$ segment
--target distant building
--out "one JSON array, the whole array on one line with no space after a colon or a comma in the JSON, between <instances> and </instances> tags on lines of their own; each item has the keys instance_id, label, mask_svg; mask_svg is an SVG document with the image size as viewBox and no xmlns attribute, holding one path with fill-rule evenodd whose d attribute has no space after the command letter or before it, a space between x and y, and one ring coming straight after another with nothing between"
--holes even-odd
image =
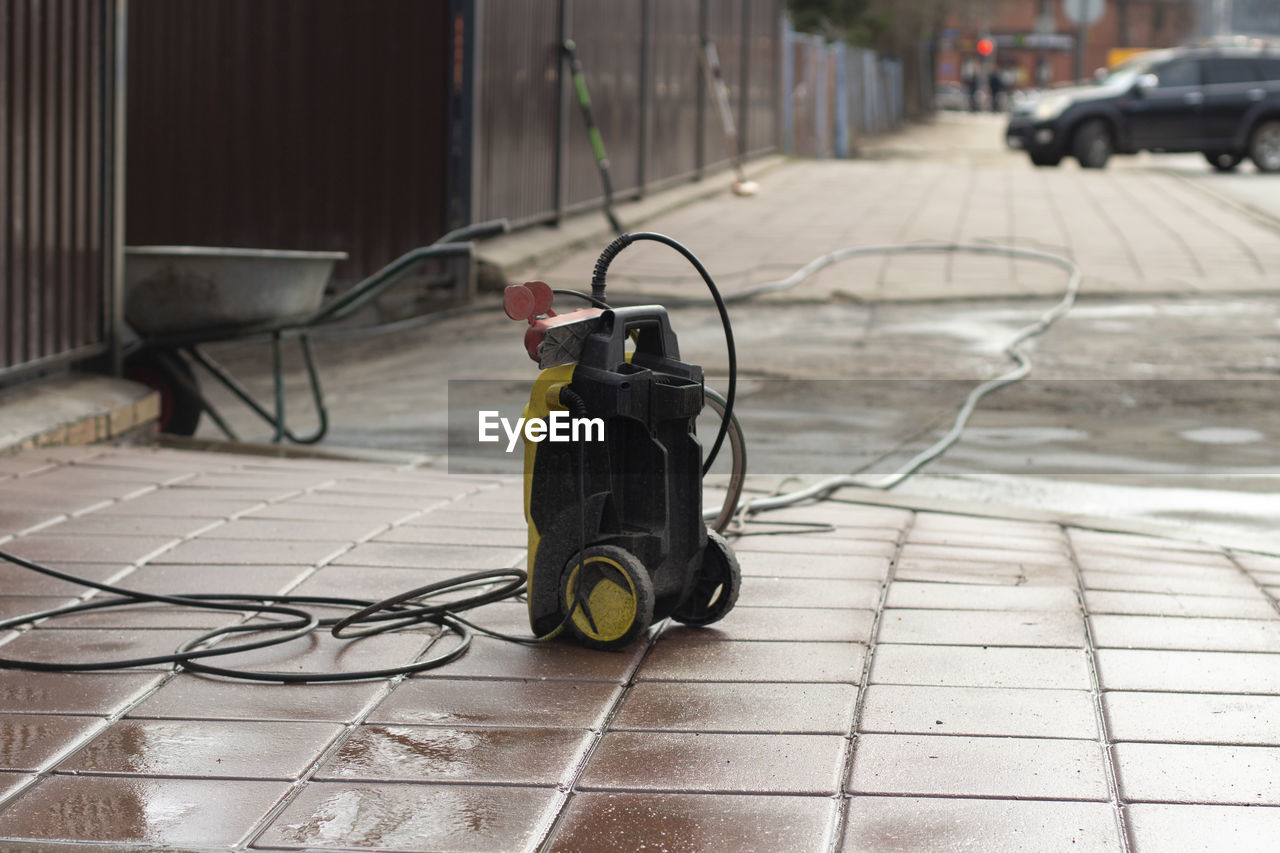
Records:
<instances>
[{"instance_id":1,"label":"distant building","mask_svg":"<svg viewBox=\"0 0 1280 853\"><path fill-rule=\"evenodd\" d=\"M1002 69L1006 78L1014 80L1019 88L1060 84L1074 80L1080 29L1063 15L1064 0L967 0L947 20L939 41L938 80L961 82L961 69L967 60L980 59L976 51L978 41L989 37L996 49L982 61L985 66ZM1221 0L1106 0L1103 15L1097 22L1085 28L1080 75L1086 77L1137 49L1175 46L1201 33L1197 4L1217 2ZM1276 0L1257 0L1256 5L1277 11ZM1233 0L1237 6L1248 0Z\"/></svg>"}]
</instances>

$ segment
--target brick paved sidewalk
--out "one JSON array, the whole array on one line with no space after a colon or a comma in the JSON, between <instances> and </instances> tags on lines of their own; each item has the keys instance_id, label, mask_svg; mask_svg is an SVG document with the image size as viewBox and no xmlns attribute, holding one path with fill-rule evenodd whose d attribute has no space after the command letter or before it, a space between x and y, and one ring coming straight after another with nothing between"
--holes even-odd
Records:
<instances>
[{"instance_id":1,"label":"brick paved sidewalk","mask_svg":"<svg viewBox=\"0 0 1280 853\"><path fill-rule=\"evenodd\" d=\"M462 660L428 675L343 685L247 684L154 670L70 675L0 671L0 849L28 849L38 840L91 848L464 850L731 850L1052 849L1105 850L1275 849L1280 827L1280 559L1140 536L867 505L830 503L776 514L779 519L830 522L830 534L746 537L736 542L746 577L739 608L712 630L659 625L650 641L613 655L558 643L529 648L480 638ZM98 447L0 457L0 547L84 575L151 591L295 592L366 597L391 594L463 570L522 565L524 536L519 481L460 477L395 465ZM0 655L82 659L168 651L192 633L226 621L219 615L151 608L89 615L0 638ZM295 670L384 666L407 662L431 641L426 631L410 631L350 644L329 640L242 655L238 663ZM79 589L0 565L0 613L8 615L71 600ZM523 607L493 604L476 617L497 629L524 629Z\"/></svg>"},{"instance_id":2,"label":"brick paved sidewalk","mask_svg":"<svg viewBox=\"0 0 1280 853\"><path fill-rule=\"evenodd\" d=\"M1118 166L1102 171L1082 170L1069 163L1058 169L1035 169L1023 154L1002 149L1002 125L961 115L877 143L891 159L792 161L759 176L760 195L743 199L725 192L644 220L638 228L666 233L687 244L714 274L725 292L778 279L822 254L847 247L921 242L1000 243L1067 255L1082 267L1084 294L1133 294L1274 293L1280 270L1280 245L1274 228L1185 179L1161 170ZM801 288L769 298L823 300L833 295L867 301L1039 296L1060 294L1065 279L1059 270L1035 262L960 255L915 255L851 260L818 274ZM627 250L613 265L612 287L621 293L704 297L701 284L683 259L664 247L644 243ZM485 243L484 253L505 264L514 280L541 277L558 287L586 287L599 252L611 235L602 235L569 254L550 252L541 264L514 263L531 242L526 234ZM558 242L558 231L539 238L550 248ZM631 225L625 205L619 213Z\"/></svg>"}]
</instances>

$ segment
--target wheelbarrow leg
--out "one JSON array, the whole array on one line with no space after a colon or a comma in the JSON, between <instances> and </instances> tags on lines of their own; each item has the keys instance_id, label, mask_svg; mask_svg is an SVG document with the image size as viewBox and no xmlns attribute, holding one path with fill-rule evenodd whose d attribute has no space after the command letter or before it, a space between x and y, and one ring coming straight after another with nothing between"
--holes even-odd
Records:
<instances>
[{"instance_id":1,"label":"wheelbarrow leg","mask_svg":"<svg viewBox=\"0 0 1280 853\"><path fill-rule=\"evenodd\" d=\"M287 433L285 420L286 416L283 368L281 349L281 336L279 330L272 333L272 350L274 381L275 418L273 422L274 432L272 439L272 443L280 443Z\"/></svg>"},{"instance_id":2,"label":"wheelbarrow leg","mask_svg":"<svg viewBox=\"0 0 1280 853\"><path fill-rule=\"evenodd\" d=\"M280 346L280 336L277 332L272 338L274 377L275 415L263 407L229 372L210 357L194 346L185 349L190 356L262 419L274 429L273 441L278 442L284 439L300 444L311 444L320 441L328 431L328 417L323 398L323 392L309 341L305 334L298 335L319 424L317 429L310 435L298 436L288 429L285 418L285 399L282 362ZM238 440L205 400L205 406L222 430L233 440Z\"/></svg>"}]
</instances>

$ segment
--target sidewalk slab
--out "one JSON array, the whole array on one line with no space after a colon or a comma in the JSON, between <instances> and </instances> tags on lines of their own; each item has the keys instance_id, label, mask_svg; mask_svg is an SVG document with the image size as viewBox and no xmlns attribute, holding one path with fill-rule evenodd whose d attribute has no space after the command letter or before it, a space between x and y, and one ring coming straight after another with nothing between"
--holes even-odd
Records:
<instances>
[{"instance_id":1,"label":"sidewalk slab","mask_svg":"<svg viewBox=\"0 0 1280 853\"><path fill-rule=\"evenodd\" d=\"M1279 566L1275 555L1052 522L873 504L832 502L778 512L779 519L829 522L832 532L738 539L748 571L741 605L722 623L698 630L664 623L622 653L595 652L562 642L521 646L481 636L460 660L423 674L330 685L253 683L174 672L163 664L127 673L64 674L0 671L0 847L260 849L530 850L623 849L694 843L697 849L954 849L1075 846L1092 850L1170 849L1167 820L1235 827L1243 844L1275 837L1280 614L1273 588L1259 582ZM104 445L29 451L3 460L0 484L14 500L0 507L0 548L114 582L175 591L307 590L357 597L395 593L472 569L522 566L520 477L452 476L419 460L341 461ZM164 653L206 629L241 617L142 607L137 614L105 611L0 634L0 656L61 660ZM285 672L351 671L409 663L437 638L434 626L423 625L352 643L322 634L290 646L238 653L226 663ZM90 592L7 565L4 614L40 609ZM506 601L470 612L478 624L524 633L524 606ZM1189 593L1114 592L1093 588L1099 575L1196 587ZM79 477L94 484L94 503L60 498Z\"/></svg>"}]
</instances>

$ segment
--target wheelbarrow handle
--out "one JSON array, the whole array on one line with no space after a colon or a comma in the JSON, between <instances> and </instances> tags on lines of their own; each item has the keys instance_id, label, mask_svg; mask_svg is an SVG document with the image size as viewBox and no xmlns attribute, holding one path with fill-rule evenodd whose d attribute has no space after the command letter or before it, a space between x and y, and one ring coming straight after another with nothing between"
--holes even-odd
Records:
<instances>
[{"instance_id":1,"label":"wheelbarrow handle","mask_svg":"<svg viewBox=\"0 0 1280 853\"><path fill-rule=\"evenodd\" d=\"M509 221L505 218L499 218L460 227L444 234L435 243L440 244L481 239L505 233L509 230Z\"/></svg>"}]
</instances>

